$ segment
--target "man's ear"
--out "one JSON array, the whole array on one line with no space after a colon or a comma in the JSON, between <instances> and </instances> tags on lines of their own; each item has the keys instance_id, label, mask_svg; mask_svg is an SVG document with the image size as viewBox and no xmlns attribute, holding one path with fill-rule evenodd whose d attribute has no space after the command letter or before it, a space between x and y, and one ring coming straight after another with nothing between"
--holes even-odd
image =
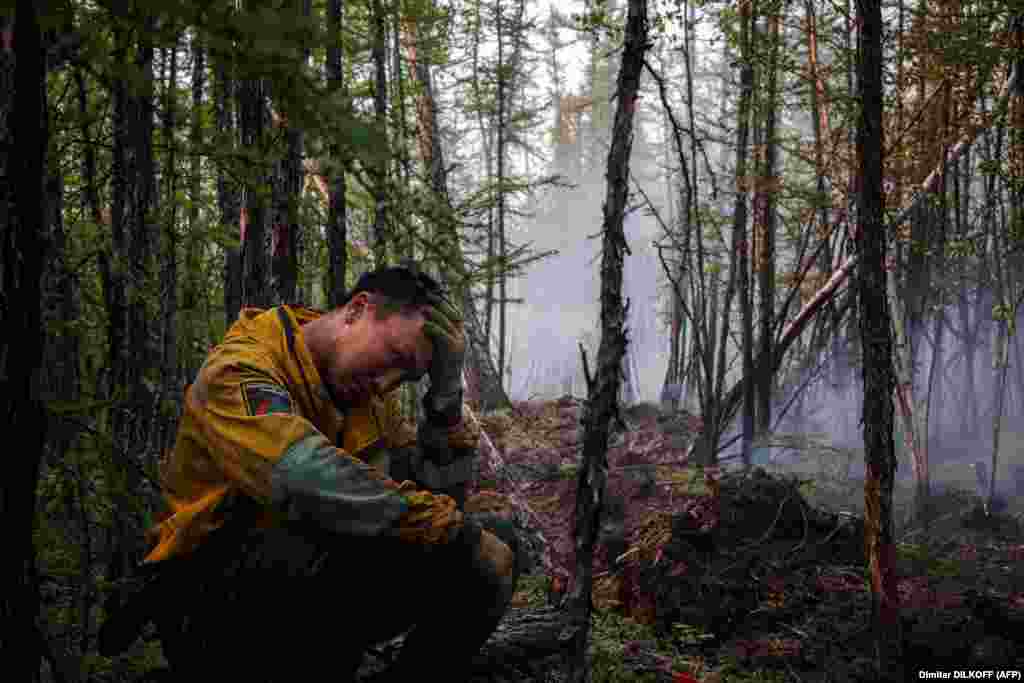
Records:
<instances>
[{"instance_id":1,"label":"man's ear","mask_svg":"<svg viewBox=\"0 0 1024 683\"><path fill-rule=\"evenodd\" d=\"M349 310L347 314L348 319L354 320L357 319L367 312L372 304L372 302L367 292L359 292L348 303Z\"/></svg>"}]
</instances>

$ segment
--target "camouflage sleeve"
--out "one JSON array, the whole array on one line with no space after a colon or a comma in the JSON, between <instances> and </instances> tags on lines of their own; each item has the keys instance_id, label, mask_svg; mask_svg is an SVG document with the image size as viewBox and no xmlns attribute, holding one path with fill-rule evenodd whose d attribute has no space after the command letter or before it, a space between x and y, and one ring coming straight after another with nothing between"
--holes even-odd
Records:
<instances>
[{"instance_id":1,"label":"camouflage sleeve","mask_svg":"<svg viewBox=\"0 0 1024 683\"><path fill-rule=\"evenodd\" d=\"M462 521L451 498L403 488L376 469L336 447L299 412L285 382L268 359L231 357L227 352L211 358L201 373L198 391L192 391L187 409L192 411L214 466L247 494L290 520L305 520L339 533L362 535L394 534L413 543L444 543L455 534Z\"/></svg>"}]
</instances>

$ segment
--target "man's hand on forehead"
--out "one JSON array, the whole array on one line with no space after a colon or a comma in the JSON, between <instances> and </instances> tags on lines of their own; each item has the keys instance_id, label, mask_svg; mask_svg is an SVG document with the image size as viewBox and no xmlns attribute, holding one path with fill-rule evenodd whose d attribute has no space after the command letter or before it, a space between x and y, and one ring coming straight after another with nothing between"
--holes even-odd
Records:
<instances>
[{"instance_id":1,"label":"man's hand on forehead","mask_svg":"<svg viewBox=\"0 0 1024 683\"><path fill-rule=\"evenodd\" d=\"M424 332L433 340L434 350L430 368L430 389L425 397L428 419L449 426L457 423L461 416L462 390L462 378L467 342L461 312L443 297L432 293L427 295L430 305L425 308Z\"/></svg>"},{"instance_id":2,"label":"man's hand on forehead","mask_svg":"<svg viewBox=\"0 0 1024 683\"><path fill-rule=\"evenodd\" d=\"M439 293L432 292L427 294L427 297L430 302L430 307L438 310L447 318L456 324L463 322L463 318L460 310Z\"/></svg>"},{"instance_id":3,"label":"man's hand on forehead","mask_svg":"<svg viewBox=\"0 0 1024 683\"><path fill-rule=\"evenodd\" d=\"M425 321L424 326L424 331L434 342L436 359L438 347L446 347L454 351L459 352L465 349L466 343L465 334L463 328L463 320L461 312L444 298L437 295L432 294L428 296L432 304L424 308Z\"/></svg>"}]
</instances>

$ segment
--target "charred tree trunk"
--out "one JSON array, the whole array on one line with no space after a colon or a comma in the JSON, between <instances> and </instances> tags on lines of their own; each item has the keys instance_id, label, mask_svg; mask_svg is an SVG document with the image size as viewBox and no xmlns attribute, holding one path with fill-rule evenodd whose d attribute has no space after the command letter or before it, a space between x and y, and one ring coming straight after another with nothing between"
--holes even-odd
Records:
<instances>
[{"instance_id":1,"label":"charred tree trunk","mask_svg":"<svg viewBox=\"0 0 1024 683\"><path fill-rule=\"evenodd\" d=\"M104 221L100 205L97 181L96 162L96 147L93 141L89 126L89 115L88 95L83 70L79 67L75 67L74 74L79 112L79 130L83 143L81 161L81 170L83 181L83 208L86 213L96 225L102 225Z\"/></svg>"},{"instance_id":2,"label":"charred tree trunk","mask_svg":"<svg viewBox=\"0 0 1024 683\"><path fill-rule=\"evenodd\" d=\"M274 303L294 304L298 302L298 286L299 252L301 244L299 209L304 177L302 162L305 139L303 130L287 116L287 110L290 106L281 98L280 106L282 119L280 124L285 130L286 150L285 155L275 169L274 190L274 201L271 224L270 262L271 270L271 287ZM298 63L292 64L292 79L302 78L310 55L308 47L299 50ZM291 3L292 9L309 19L311 12L311 0L298 0ZM295 89L290 86L286 89L290 92Z\"/></svg>"},{"instance_id":3,"label":"charred tree trunk","mask_svg":"<svg viewBox=\"0 0 1024 683\"><path fill-rule=\"evenodd\" d=\"M896 464L893 437L893 349L890 314L886 294L886 234L884 222L882 113L883 109L882 28L881 0L862 0L857 4L860 27L858 46L859 70L857 81L861 105L857 136L857 152L861 190L858 215L858 231L861 260L858 281L863 362L864 399L863 433L866 462L865 501L865 543L872 586L876 663L879 678L902 680L901 637L898 609L892 500Z\"/></svg>"},{"instance_id":4,"label":"charred tree trunk","mask_svg":"<svg viewBox=\"0 0 1024 683\"><path fill-rule=\"evenodd\" d=\"M268 184L268 169L260 167L255 169L248 169L246 181L243 189L244 197L240 220L240 231L242 254L242 296L241 305L268 308L272 305L267 254L265 242L268 213L263 190ZM239 82L238 100L241 146L251 151L259 158L266 134L268 121L265 83L263 79L249 74ZM265 163L262 159L256 162L256 166Z\"/></svg>"},{"instance_id":5,"label":"charred tree trunk","mask_svg":"<svg viewBox=\"0 0 1024 683\"><path fill-rule=\"evenodd\" d=\"M163 132L163 140L167 148L166 166L163 175L168 203L164 225L162 245L162 264L160 282L162 312L161 321L161 359L162 385L164 394L172 397L179 380L177 327L178 307L177 287L179 278L177 256L179 237L176 224L177 212L176 188L177 184L175 129L177 125L176 116L177 60L178 36L175 36L172 46L165 51L165 63L169 78L165 85ZM158 442L158 453L162 451L164 444Z\"/></svg>"},{"instance_id":6,"label":"charred tree trunk","mask_svg":"<svg viewBox=\"0 0 1024 683\"><path fill-rule=\"evenodd\" d=\"M48 248L48 263L44 265L42 294L44 304L41 310L43 337L45 343L42 370L45 400L74 402L80 399L81 385L78 367L80 360L80 343L78 331L68 322L77 320L79 314L77 276L68 266L67 237L64 226L64 189L63 176L59 165L48 161L45 166L44 223ZM43 638L43 652L58 683L77 681L81 659L87 650L90 618L88 612L80 611L80 625L69 634L66 645L59 648ZM86 515L84 498L71 495L65 497L63 522L69 526L79 524L82 537L80 557L81 569L76 592L77 607L90 604L88 597L92 583L91 562L91 543L87 524L80 524ZM75 457L72 451L78 435L77 423L62 416L49 416L47 428L49 462L70 469L70 463ZM58 151L49 139L48 159L59 159Z\"/></svg>"},{"instance_id":7,"label":"charred tree trunk","mask_svg":"<svg viewBox=\"0 0 1024 683\"><path fill-rule=\"evenodd\" d=\"M226 226L238 226L239 246L229 246L225 250L224 276L223 280L225 327L229 327L237 319L242 306L243 294L242 281L244 232L242 228L239 191L222 164L218 170L217 181L217 198L221 225ZM230 148L235 148L239 139L235 121L234 106L237 94L236 85L231 66L226 58L221 57L217 64L215 104L217 129L230 144Z\"/></svg>"},{"instance_id":8,"label":"charred tree trunk","mask_svg":"<svg viewBox=\"0 0 1024 683\"><path fill-rule=\"evenodd\" d=\"M346 195L347 189L342 148L336 140L330 147L331 156L327 222L326 228L328 247L328 280L326 284L326 297L328 308L332 309L341 304L346 292L347 248L347 208ZM329 45L327 52L327 73L328 87L334 92L338 93L347 104L347 90L344 77L342 31L344 18L342 0L330 0L328 9Z\"/></svg>"},{"instance_id":9,"label":"charred tree trunk","mask_svg":"<svg viewBox=\"0 0 1024 683\"><path fill-rule=\"evenodd\" d=\"M755 73L751 55L751 45L756 19L749 3L745 3L740 10L741 32L740 56L741 84L738 107L737 138L735 175L736 179L736 195L733 215L732 260L734 272L730 279L732 283L738 279L742 319L743 397L742 444L742 461L749 466L754 429L755 391L753 365L753 332L749 276L747 221L747 162L751 106L753 94ZM719 377L725 368L723 355L728 344L724 333L719 346ZM722 315L728 317L732 299L733 286L729 286Z\"/></svg>"},{"instance_id":10,"label":"charred tree trunk","mask_svg":"<svg viewBox=\"0 0 1024 683\"><path fill-rule=\"evenodd\" d=\"M4 92L17 94L0 102L0 237L2 242L0 322L6 330L17 330L17 334L4 335L0 347L0 423L4 434L18 436L18 457L11 459L0 489L0 512L6 526L7 549L1 567L4 590L0 594L0 617L3 621L0 643L5 679L32 682L38 678L41 650L38 646L26 646L26 636L35 632L39 602L33 541L37 485L45 445L46 413L39 390L43 343L41 323L41 279L45 266L43 183L48 134L45 76L36 1L18 0L13 29L15 51L0 47L0 84ZM2 29L9 30L9 14L0 19Z\"/></svg>"},{"instance_id":11,"label":"charred tree trunk","mask_svg":"<svg viewBox=\"0 0 1024 683\"><path fill-rule=\"evenodd\" d=\"M496 212L497 221L495 239L497 246L497 256L499 265L498 280L498 355L497 365L499 381L503 387L506 374L507 322L507 274L505 221L506 217L506 204L504 187L506 150L506 114L508 83L504 49L505 28L502 10L502 0L495 2L495 21L497 36L497 84L496 103L497 107L496 140L497 203Z\"/></svg>"},{"instance_id":12,"label":"charred tree trunk","mask_svg":"<svg viewBox=\"0 0 1024 683\"><path fill-rule=\"evenodd\" d=\"M126 1L114 8L114 12L139 11L143 22L133 31L115 27L115 46L117 58L133 61L141 77L136 83L119 78L113 82L113 149L111 207L111 253L101 255L101 272L108 310L109 382L106 393L112 400L110 424L111 434L111 460L123 479L112 495L116 509L109 539L111 549L105 578L110 586L116 586L131 569L140 523L126 492L139 492L138 462L131 462L142 455L149 438L151 398L142 381L144 369L153 366L155 360L150 339L150 320L145 293L151 270L152 246L158 236L152 228L155 193L153 77L153 37L156 27L155 15ZM118 592L112 591L104 603L108 613L117 608Z\"/></svg>"},{"instance_id":13,"label":"charred tree trunk","mask_svg":"<svg viewBox=\"0 0 1024 683\"><path fill-rule=\"evenodd\" d=\"M80 633L77 652L84 657L90 646L91 616L94 599L93 584L93 548L91 522L86 504L86 487L79 460L74 457L77 517L76 521L81 537L79 561L81 570L76 596ZM97 226L103 223L96 177L96 156L90 130L90 114L84 72L76 67L73 75L75 80L79 119L79 134L82 140L81 155L82 190L80 197L82 214L89 217ZM78 335L67 331L62 356L76 360L68 364L64 387L73 402L80 394L82 380L79 370L80 347ZM71 272L65 260L61 290L61 315L63 320L78 320L80 313L77 273ZM62 225L55 246L55 256L63 255L66 259L65 244L66 235ZM74 434L68 434L68 448L74 446Z\"/></svg>"},{"instance_id":14,"label":"charred tree trunk","mask_svg":"<svg viewBox=\"0 0 1024 683\"><path fill-rule=\"evenodd\" d=\"M629 160L632 147L634 116L645 55L648 48L647 0L630 0L625 30L625 43L617 81L617 104L607 160L607 187L604 208L601 278L601 319L602 331L597 360L596 376L591 378L584 359L588 388L587 405L583 421L585 430L583 457L576 490L574 520L575 577L567 601L567 610L572 623L565 659L566 681L580 683L589 679L586 661L587 642L590 621L593 572L593 556L598 534L607 473L607 456L610 422L619 409L617 403L621 379L621 366L628 344L625 324L629 306L622 301L623 261L627 246L623 225L629 186Z\"/></svg>"},{"instance_id":15,"label":"charred tree trunk","mask_svg":"<svg viewBox=\"0 0 1024 683\"><path fill-rule=\"evenodd\" d=\"M376 129L383 150L389 149L388 138L387 113L388 90L386 60L387 36L385 9L381 0L372 0L372 13L373 35L372 56L374 64L375 76L374 106ZM386 258L388 214L387 209L387 190L389 153L379 152L379 158L375 160L373 171L373 192L375 205L372 232L369 245L375 264L380 266Z\"/></svg>"},{"instance_id":16,"label":"charred tree trunk","mask_svg":"<svg viewBox=\"0 0 1024 683\"><path fill-rule=\"evenodd\" d=\"M192 36L193 67L192 78L191 128L190 133L192 151L189 175L189 195L192 205L189 212L188 229L185 251L186 272L183 287L182 307L184 313L182 370L186 381L191 381L198 369L198 362L201 350L196 346L198 333L198 310L201 294L201 289L198 281L201 255L201 229L199 208L202 202L201 187L201 160L200 151L203 147L204 138L201 114L206 80L206 68L205 49L196 30Z\"/></svg>"},{"instance_id":17,"label":"charred tree trunk","mask_svg":"<svg viewBox=\"0 0 1024 683\"><path fill-rule=\"evenodd\" d=\"M776 123L778 68L778 57L780 46L780 18L778 9L772 9L768 19L769 27L770 55L767 78L767 110L765 124L765 165L760 196L763 200L758 203L758 223L764 227L758 243L759 253L759 281L760 305L759 358L769 358L772 354L774 333L775 287L776 270L775 265L776 197L778 183L776 178L778 149L776 134ZM771 409L774 372L768 367L762 365L757 373L756 431L763 436L771 429Z\"/></svg>"}]
</instances>

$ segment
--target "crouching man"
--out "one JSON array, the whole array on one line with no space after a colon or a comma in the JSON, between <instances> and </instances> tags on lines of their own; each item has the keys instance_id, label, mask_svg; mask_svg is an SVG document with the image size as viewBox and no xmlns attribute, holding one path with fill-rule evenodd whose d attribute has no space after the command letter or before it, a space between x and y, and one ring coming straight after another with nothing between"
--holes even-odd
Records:
<instances>
[{"instance_id":1,"label":"crouching man","mask_svg":"<svg viewBox=\"0 0 1024 683\"><path fill-rule=\"evenodd\" d=\"M477 436L463 421L462 374L466 342L460 312L444 299L437 283L414 267L387 267L363 275L343 305L327 314L286 306L267 310L245 309L188 388L174 450L160 472L169 513L150 532L154 545L143 566L150 582L105 626L100 647L113 652L129 644L144 621L155 620L175 679L267 681L352 680L369 646L409 631L397 660L382 680L466 680L472 660L505 613L517 581L515 533L509 528L488 528L460 510ZM423 403L425 418L416 431L400 421L394 389L429 372L430 388Z\"/></svg>"}]
</instances>

